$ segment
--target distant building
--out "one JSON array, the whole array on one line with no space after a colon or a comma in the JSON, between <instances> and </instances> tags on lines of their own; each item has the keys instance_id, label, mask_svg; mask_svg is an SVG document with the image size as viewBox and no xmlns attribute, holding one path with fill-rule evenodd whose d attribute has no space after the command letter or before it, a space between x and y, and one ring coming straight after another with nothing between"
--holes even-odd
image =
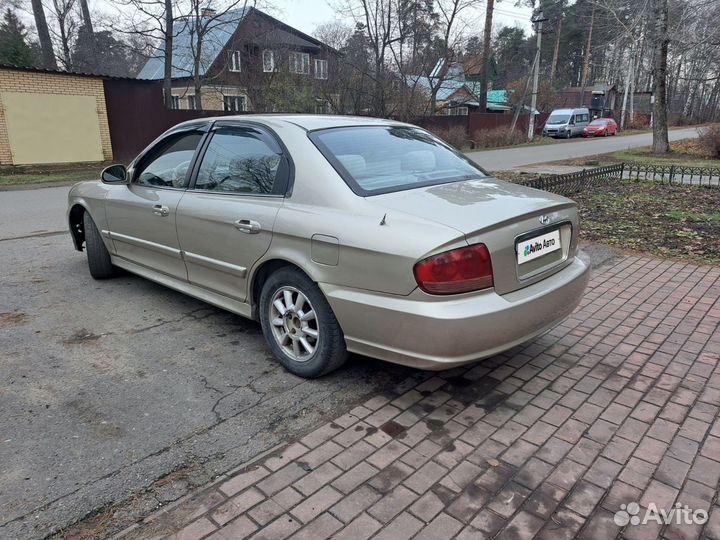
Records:
<instances>
[{"instance_id":1,"label":"distant building","mask_svg":"<svg viewBox=\"0 0 720 540\"><path fill-rule=\"evenodd\" d=\"M503 113L511 110L507 97L507 90L487 90L487 105L485 111L479 111L480 106L479 102L480 84L479 80L480 70L480 61L478 57L449 61L439 59L428 77L422 76L412 76L408 78L408 84L418 86L432 99L432 88L437 87L435 99L436 113L442 115L467 115L470 111Z\"/></svg>"},{"instance_id":2,"label":"distant building","mask_svg":"<svg viewBox=\"0 0 720 540\"><path fill-rule=\"evenodd\" d=\"M604 117L613 116L622 98L618 93L617 87L613 84L603 83L597 83L592 86L586 86L584 89L580 87L569 87L562 89L557 92L557 108L567 108L586 107L590 110L591 116Z\"/></svg>"},{"instance_id":3,"label":"distant building","mask_svg":"<svg viewBox=\"0 0 720 540\"><path fill-rule=\"evenodd\" d=\"M202 40L199 75L202 79L201 96L203 109L208 110L271 112L278 109L287 112L331 112L330 101L335 98L332 89L333 77L337 69L338 52L320 41L278 20L255 8L246 8L218 14L209 8L203 11L200 23L208 28ZM176 22L176 35L173 41L172 95L174 108L195 109L197 105L193 79L197 36L195 17ZM162 79L164 72L164 53L159 49L157 56L149 59L138 75L139 79Z\"/></svg>"}]
</instances>

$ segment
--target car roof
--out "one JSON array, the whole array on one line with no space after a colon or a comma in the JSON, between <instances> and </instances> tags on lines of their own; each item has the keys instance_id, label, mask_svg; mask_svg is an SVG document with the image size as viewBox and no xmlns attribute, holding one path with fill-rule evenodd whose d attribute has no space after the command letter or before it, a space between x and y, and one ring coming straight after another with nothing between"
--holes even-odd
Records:
<instances>
[{"instance_id":1,"label":"car roof","mask_svg":"<svg viewBox=\"0 0 720 540\"><path fill-rule=\"evenodd\" d=\"M212 117L191 120L183 123L182 126L189 126L211 122L227 120L257 122L272 126L277 126L281 124L291 124L308 131L322 129L338 127L402 125L409 125L396 121L371 117L357 116L329 115L285 114L249 114L245 115L232 115Z\"/></svg>"}]
</instances>

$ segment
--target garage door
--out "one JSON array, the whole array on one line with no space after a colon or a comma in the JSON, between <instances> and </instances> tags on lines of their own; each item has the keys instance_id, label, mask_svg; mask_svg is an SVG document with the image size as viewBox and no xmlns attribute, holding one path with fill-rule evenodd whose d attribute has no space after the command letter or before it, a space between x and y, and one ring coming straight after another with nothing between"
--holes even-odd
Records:
<instances>
[{"instance_id":1,"label":"garage door","mask_svg":"<svg viewBox=\"0 0 720 540\"><path fill-rule=\"evenodd\" d=\"M5 93L1 94L11 150L14 164L29 164L98 161L102 161L103 157L96 100L94 96L21 93Z\"/></svg>"}]
</instances>

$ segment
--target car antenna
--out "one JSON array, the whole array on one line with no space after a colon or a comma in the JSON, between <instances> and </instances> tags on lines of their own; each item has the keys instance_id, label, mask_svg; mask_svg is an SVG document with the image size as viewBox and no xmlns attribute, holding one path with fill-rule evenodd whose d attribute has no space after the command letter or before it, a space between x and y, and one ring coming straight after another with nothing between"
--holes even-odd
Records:
<instances>
[{"instance_id":1,"label":"car antenna","mask_svg":"<svg viewBox=\"0 0 720 540\"><path fill-rule=\"evenodd\" d=\"M382 226L386 225L386 221L387 213L385 213L381 220L379 225Z\"/></svg>"}]
</instances>

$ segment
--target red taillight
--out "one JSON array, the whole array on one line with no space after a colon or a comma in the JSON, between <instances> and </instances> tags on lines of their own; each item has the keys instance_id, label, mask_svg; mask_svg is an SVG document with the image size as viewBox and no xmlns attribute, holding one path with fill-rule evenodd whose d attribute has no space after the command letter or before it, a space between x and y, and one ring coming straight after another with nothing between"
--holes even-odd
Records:
<instances>
[{"instance_id":1,"label":"red taillight","mask_svg":"<svg viewBox=\"0 0 720 540\"><path fill-rule=\"evenodd\" d=\"M433 294L454 294L485 289L493 286L493 276L490 255L487 248L483 243L449 251L429 257L415 264L414 269L414 276L419 286L423 291Z\"/></svg>"}]
</instances>

